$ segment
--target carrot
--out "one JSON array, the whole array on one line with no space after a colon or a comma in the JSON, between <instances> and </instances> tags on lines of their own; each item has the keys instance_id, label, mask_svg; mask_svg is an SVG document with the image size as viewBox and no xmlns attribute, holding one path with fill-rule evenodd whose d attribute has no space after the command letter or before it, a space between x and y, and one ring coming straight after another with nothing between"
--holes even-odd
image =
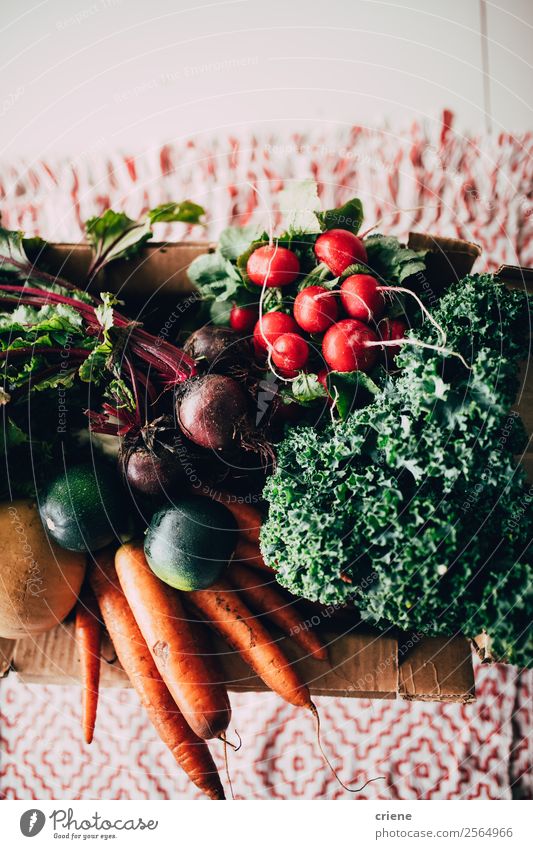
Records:
<instances>
[{"instance_id":1,"label":"carrot","mask_svg":"<svg viewBox=\"0 0 533 849\"><path fill-rule=\"evenodd\" d=\"M97 712L100 670L101 629L100 616L97 602L89 585L84 584L75 612L75 638L79 655L83 690L82 695L82 727L84 740L88 745L92 742Z\"/></svg>"},{"instance_id":2,"label":"carrot","mask_svg":"<svg viewBox=\"0 0 533 849\"><path fill-rule=\"evenodd\" d=\"M258 546L239 536L237 543L234 556L234 560L240 560L247 565L256 567L272 575L275 571L266 565L264 561Z\"/></svg>"},{"instance_id":3,"label":"carrot","mask_svg":"<svg viewBox=\"0 0 533 849\"><path fill-rule=\"evenodd\" d=\"M189 592L188 598L202 614L236 651L238 651L256 673L270 688L291 704L308 708L314 712L314 707L311 701L308 687L302 683L288 660L262 624L253 615L241 599L239 593L222 579L208 589Z\"/></svg>"},{"instance_id":4,"label":"carrot","mask_svg":"<svg viewBox=\"0 0 533 849\"><path fill-rule=\"evenodd\" d=\"M212 799L219 800L225 798L219 775L206 743L194 733L177 707L159 673L119 584L111 550L99 552L90 576L90 582L99 604L103 619L114 645L118 658L158 734L170 750L176 761L184 770L195 784Z\"/></svg>"},{"instance_id":5,"label":"carrot","mask_svg":"<svg viewBox=\"0 0 533 849\"><path fill-rule=\"evenodd\" d=\"M209 680L225 684L226 680L225 673L219 659L220 652L216 651L213 638L213 632L191 603L187 603L187 597L188 593L183 593L183 601L185 610L195 630L195 641L198 654L203 658L208 670Z\"/></svg>"},{"instance_id":6,"label":"carrot","mask_svg":"<svg viewBox=\"0 0 533 849\"><path fill-rule=\"evenodd\" d=\"M225 505L233 515L237 524L240 534L249 542L258 545L262 520L261 514L258 509L243 501L238 501L236 496L228 493L215 490L211 490L207 493L199 492Z\"/></svg>"},{"instance_id":7,"label":"carrot","mask_svg":"<svg viewBox=\"0 0 533 849\"><path fill-rule=\"evenodd\" d=\"M160 675L190 726L197 735L205 739L219 736L225 732L229 724L231 711L225 685L213 679L199 649L198 629L203 628L189 619L181 602L179 593L157 578L148 565L141 543L128 543L119 548L115 556L115 566L121 586L141 632L148 646Z\"/></svg>"},{"instance_id":8,"label":"carrot","mask_svg":"<svg viewBox=\"0 0 533 849\"><path fill-rule=\"evenodd\" d=\"M328 660L327 651L317 634L306 628L298 611L291 602L277 588L272 579L267 579L265 575L260 575L239 563L232 563L229 573L229 578L232 583L241 590L245 600L253 609L265 614L285 633L292 638L297 645L315 658L324 661Z\"/></svg>"}]
</instances>

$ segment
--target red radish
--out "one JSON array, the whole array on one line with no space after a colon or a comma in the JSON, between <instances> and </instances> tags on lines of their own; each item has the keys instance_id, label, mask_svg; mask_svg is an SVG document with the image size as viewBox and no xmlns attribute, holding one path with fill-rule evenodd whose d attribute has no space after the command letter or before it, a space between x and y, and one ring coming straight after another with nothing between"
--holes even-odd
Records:
<instances>
[{"instance_id":1,"label":"red radish","mask_svg":"<svg viewBox=\"0 0 533 849\"><path fill-rule=\"evenodd\" d=\"M317 239L315 245L315 253L319 261L324 263L335 276L341 275L349 265L360 262L367 263L367 253L362 241L354 234L346 230L338 229L332 229L320 235Z\"/></svg>"},{"instance_id":2,"label":"red radish","mask_svg":"<svg viewBox=\"0 0 533 849\"><path fill-rule=\"evenodd\" d=\"M338 316L338 308L335 298L335 294L320 286L310 286L301 291L295 299L293 312L297 323L304 331L311 333L322 333L335 322Z\"/></svg>"},{"instance_id":3,"label":"red radish","mask_svg":"<svg viewBox=\"0 0 533 849\"><path fill-rule=\"evenodd\" d=\"M436 329L440 338L441 348L446 343L446 335L444 330L433 317L427 308L415 292L405 287L379 285L377 280L369 275L350 275L341 286L341 299L346 310L352 317L367 321L379 317L384 306L383 293L387 293L393 296L408 295L415 300L423 315ZM358 307L360 303L361 313Z\"/></svg>"},{"instance_id":4,"label":"red radish","mask_svg":"<svg viewBox=\"0 0 533 849\"><path fill-rule=\"evenodd\" d=\"M317 378L318 380L325 390L327 394L326 402L328 406L332 407L334 400L330 392L327 379L330 372L328 368L324 368L318 371Z\"/></svg>"},{"instance_id":5,"label":"red radish","mask_svg":"<svg viewBox=\"0 0 533 849\"><path fill-rule=\"evenodd\" d=\"M369 274L355 274L348 277L341 285L340 296L344 310L351 317L366 322L376 321L381 315L385 308L385 300L377 280Z\"/></svg>"},{"instance_id":6,"label":"red radish","mask_svg":"<svg viewBox=\"0 0 533 849\"><path fill-rule=\"evenodd\" d=\"M254 346L257 352L266 352L274 343L279 336L284 333L289 333L298 332L298 326L292 316L278 311L272 311L264 314L256 324L253 332Z\"/></svg>"},{"instance_id":7,"label":"red radish","mask_svg":"<svg viewBox=\"0 0 533 849\"><path fill-rule=\"evenodd\" d=\"M247 274L251 281L258 286L275 287L281 287L292 283L299 274L300 268L299 260L295 253L286 248L276 245L266 245L254 251L250 256L247 263Z\"/></svg>"},{"instance_id":8,"label":"red radish","mask_svg":"<svg viewBox=\"0 0 533 849\"><path fill-rule=\"evenodd\" d=\"M364 371L370 370L376 361L378 354L378 348L367 346L367 343L379 343L377 334L365 324L355 319L344 319L329 328L324 337L322 347L323 355L326 362L333 371L348 372L359 370Z\"/></svg>"},{"instance_id":9,"label":"red radish","mask_svg":"<svg viewBox=\"0 0 533 849\"><path fill-rule=\"evenodd\" d=\"M369 275L351 275L343 283L341 287L341 299L344 307L351 317L366 321L374 320L380 316L385 306L383 293L387 293L392 296L403 295L408 295L416 301L423 315L435 328L439 335L441 349L445 345L446 335L443 329L433 317L416 293L406 287L380 285L376 279ZM395 352L393 357L398 351L396 346L391 345L391 341L403 339L403 334L388 340L384 339L385 347L393 348ZM421 345L420 341L412 344Z\"/></svg>"},{"instance_id":10,"label":"red radish","mask_svg":"<svg viewBox=\"0 0 533 849\"><path fill-rule=\"evenodd\" d=\"M299 371L295 369L287 369L280 367L276 367L276 371L279 376L288 379L292 379L298 377Z\"/></svg>"},{"instance_id":11,"label":"red radish","mask_svg":"<svg viewBox=\"0 0 533 849\"><path fill-rule=\"evenodd\" d=\"M251 333L253 330L257 321L258 315L257 309L248 307L242 307L235 305L231 310L229 319L231 328L240 333Z\"/></svg>"},{"instance_id":12,"label":"red radish","mask_svg":"<svg viewBox=\"0 0 533 849\"><path fill-rule=\"evenodd\" d=\"M329 395L329 390L327 381L327 377L329 373L329 369L325 368L319 370L317 377L319 382Z\"/></svg>"},{"instance_id":13,"label":"red radish","mask_svg":"<svg viewBox=\"0 0 533 849\"><path fill-rule=\"evenodd\" d=\"M295 333L286 333L279 336L273 344L272 353L272 360L276 366L285 371L296 371L302 369L305 365L309 356L309 348L308 344L302 337Z\"/></svg>"},{"instance_id":14,"label":"red radish","mask_svg":"<svg viewBox=\"0 0 533 849\"><path fill-rule=\"evenodd\" d=\"M378 332L382 340L386 341L390 341L398 339L403 339L408 328L407 322L399 318L383 318L378 325ZM389 362L394 362L395 357L401 350L401 345L396 346L388 346L384 348L385 360Z\"/></svg>"}]
</instances>

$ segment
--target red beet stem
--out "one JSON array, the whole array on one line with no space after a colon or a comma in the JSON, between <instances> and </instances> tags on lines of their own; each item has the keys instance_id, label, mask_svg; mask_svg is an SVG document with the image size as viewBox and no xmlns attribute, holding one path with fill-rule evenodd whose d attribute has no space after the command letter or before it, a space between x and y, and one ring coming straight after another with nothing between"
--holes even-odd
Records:
<instances>
[{"instance_id":1,"label":"red beet stem","mask_svg":"<svg viewBox=\"0 0 533 849\"><path fill-rule=\"evenodd\" d=\"M36 266L32 265L31 270L27 273L29 278L42 281L41 282L60 286L68 290L75 291L81 291L78 286L62 278L50 274L40 269ZM10 265L14 266L22 271L26 272L27 268L26 264L0 254L0 261L7 261ZM98 304L98 299L90 293L84 290L87 295L94 303Z\"/></svg>"},{"instance_id":2,"label":"red beet stem","mask_svg":"<svg viewBox=\"0 0 533 849\"><path fill-rule=\"evenodd\" d=\"M73 348L68 349L64 348L39 345L25 347L12 349L4 351L0 351L0 359L18 359L27 355L42 354L58 354L69 353L64 359L74 359L85 360L91 352L91 349Z\"/></svg>"},{"instance_id":3,"label":"red beet stem","mask_svg":"<svg viewBox=\"0 0 533 849\"><path fill-rule=\"evenodd\" d=\"M156 400L158 394L153 384L145 374L142 371L138 370L136 372L137 378L139 382L144 388L147 395L151 404Z\"/></svg>"},{"instance_id":4,"label":"red beet stem","mask_svg":"<svg viewBox=\"0 0 533 849\"><path fill-rule=\"evenodd\" d=\"M85 413L88 417L90 430L97 433L119 436L125 435L138 426L134 416L126 410L117 408L108 403L103 403L102 408L103 412L99 413L86 409ZM116 423L110 420L116 418Z\"/></svg>"}]
</instances>

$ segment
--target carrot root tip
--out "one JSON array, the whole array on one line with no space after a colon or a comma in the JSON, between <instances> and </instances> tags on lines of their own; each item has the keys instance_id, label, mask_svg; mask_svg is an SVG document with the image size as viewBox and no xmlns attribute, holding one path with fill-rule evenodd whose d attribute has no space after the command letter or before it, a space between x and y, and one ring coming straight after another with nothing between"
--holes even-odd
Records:
<instances>
[{"instance_id":1,"label":"carrot root tip","mask_svg":"<svg viewBox=\"0 0 533 849\"><path fill-rule=\"evenodd\" d=\"M367 785L376 780L386 780L386 776L377 776L366 781L362 786L355 788L350 787L342 781L337 771L333 766L324 749L321 738L321 733L320 716L316 706L311 700L309 707L310 711L315 718L316 724L317 743L321 754L326 764L342 788L351 793L358 793L365 789Z\"/></svg>"},{"instance_id":2,"label":"carrot root tip","mask_svg":"<svg viewBox=\"0 0 533 849\"><path fill-rule=\"evenodd\" d=\"M234 729L236 735L238 739L238 744L233 743L228 740L224 732L218 735L218 739L222 741L224 745L230 746L234 752L238 752L242 746L242 739L238 731Z\"/></svg>"},{"instance_id":3,"label":"carrot root tip","mask_svg":"<svg viewBox=\"0 0 533 849\"><path fill-rule=\"evenodd\" d=\"M228 746L234 748L232 744L230 744L226 738L225 733L219 734L219 739L223 742L224 750L224 765L227 778L231 794L232 800L236 799L233 788L229 767L228 750Z\"/></svg>"}]
</instances>

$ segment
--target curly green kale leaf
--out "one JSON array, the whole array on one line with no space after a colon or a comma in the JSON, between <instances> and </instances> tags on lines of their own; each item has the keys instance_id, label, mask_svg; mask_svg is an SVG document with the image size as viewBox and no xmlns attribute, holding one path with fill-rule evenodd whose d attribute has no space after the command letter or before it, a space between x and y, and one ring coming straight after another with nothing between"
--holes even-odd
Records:
<instances>
[{"instance_id":1,"label":"curly green kale leaf","mask_svg":"<svg viewBox=\"0 0 533 849\"><path fill-rule=\"evenodd\" d=\"M531 615L531 543L533 536L533 512L522 507L531 500L523 472L517 468L513 453L523 449L524 433L518 416L510 412L518 363L526 350L525 295L509 292L488 275L470 277L452 286L433 315L447 334L447 347L469 359L473 369L467 370L456 357L408 345L398 359L403 368L398 378L389 380L371 405L352 413L346 420L318 431L304 427L292 430L279 447L277 469L263 491L269 505L269 517L262 530L261 545L266 561L277 568L279 582L298 595L328 603L352 601L367 620L435 634L465 630L470 636L487 629L504 656L522 664L525 660L524 618ZM429 341L434 330L426 326L416 335Z\"/></svg>"}]
</instances>

